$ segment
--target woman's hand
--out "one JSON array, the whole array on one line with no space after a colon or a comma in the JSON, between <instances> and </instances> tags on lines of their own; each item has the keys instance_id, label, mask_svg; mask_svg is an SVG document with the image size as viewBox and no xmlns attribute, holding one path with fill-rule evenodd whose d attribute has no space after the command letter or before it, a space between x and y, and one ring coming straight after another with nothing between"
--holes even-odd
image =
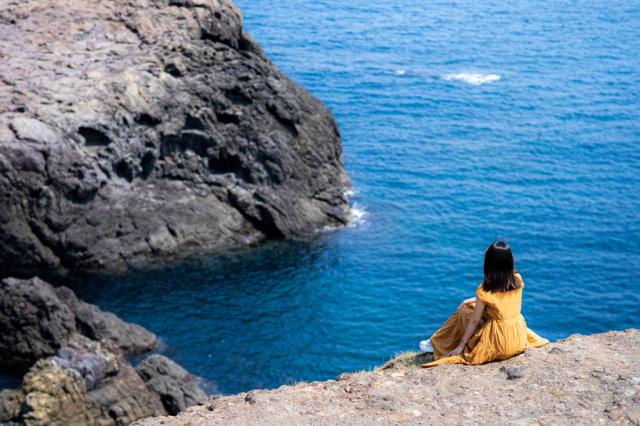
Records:
<instances>
[{"instance_id":1,"label":"woman's hand","mask_svg":"<svg viewBox=\"0 0 640 426\"><path fill-rule=\"evenodd\" d=\"M448 357L460 355L464 350L465 345L461 344L458 347L449 353Z\"/></svg>"},{"instance_id":2,"label":"woman's hand","mask_svg":"<svg viewBox=\"0 0 640 426\"><path fill-rule=\"evenodd\" d=\"M467 299L462 302L457 309L457 311L459 311L469 304L477 302L475 297L473 298Z\"/></svg>"}]
</instances>

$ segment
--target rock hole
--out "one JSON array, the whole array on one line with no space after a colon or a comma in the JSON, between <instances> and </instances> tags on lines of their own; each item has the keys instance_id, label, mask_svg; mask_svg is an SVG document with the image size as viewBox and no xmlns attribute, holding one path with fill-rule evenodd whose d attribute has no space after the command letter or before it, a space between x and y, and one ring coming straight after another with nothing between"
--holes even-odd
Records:
<instances>
[{"instance_id":1,"label":"rock hole","mask_svg":"<svg viewBox=\"0 0 640 426\"><path fill-rule=\"evenodd\" d=\"M222 151L219 157L211 157L209 160L208 165L211 172L217 174L233 173L239 178L244 180L245 176L240 158L234 155L229 155Z\"/></svg>"},{"instance_id":2,"label":"rock hole","mask_svg":"<svg viewBox=\"0 0 640 426\"><path fill-rule=\"evenodd\" d=\"M191 116L188 116L185 123L184 130L204 130L205 128L204 123L199 118Z\"/></svg>"},{"instance_id":3,"label":"rock hole","mask_svg":"<svg viewBox=\"0 0 640 426\"><path fill-rule=\"evenodd\" d=\"M78 187L66 193L65 194L65 198L75 204L86 204L94 200L95 196L97 192L97 188L88 188Z\"/></svg>"},{"instance_id":4,"label":"rock hole","mask_svg":"<svg viewBox=\"0 0 640 426\"><path fill-rule=\"evenodd\" d=\"M142 157L141 161L142 173L142 178L145 179L150 175L153 170L155 164L155 160L156 160L154 155L153 152L148 152Z\"/></svg>"},{"instance_id":5,"label":"rock hole","mask_svg":"<svg viewBox=\"0 0 640 426\"><path fill-rule=\"evenodd\" d=\"M144 113L136 117L136 123L140 124L140 125L152 127L158 125L161 121L158 119L148 114Z\"/></svg>"},{"instance_id":6,"label":"rock hole","mask_svg":"<svg viewBox=\"0 0 640 426\"><path fill-rule=\"evenodd\" d=\"M103 132L99 130L87 127L80 127L78 131L81 136L85 139L85 146L90 147L100 147L107 146L111 141L107 135Z\"/></svg>"},{"instance_id":7,"label":"rock hole","mask_svg":"<svg viewBox=\"0 0 640 426\"><path fill-rule=\"evenodd\" d=\"M238 124L239 120L237 116L233 114L223 113L216 113L216 116L219 122L223 124Z\"/></svg>"},{"instance_id":8,"label":"rock hole","mask_svg":"<svg viewBox=\"0 0 640 426\"><path fill-rule=\"evenodd\" d=\"M298 133L297 130L292 122L284 119L278 115L274 115L274 117L279 124L289 133L294 137L298 137Z\"/></svg>"},{"instance_id":9,"label":"rock hole","mask_svg":"<svg viewBox=\"0 0 640 426\"><path fill-rule=\"evenodd\" d=\"M188 150L191 150L196 154L202 157L206 156L206 149L213 143L211 140L204 132L196 130L190 130L186 131L183 131L179 137L175 135L166 135L162 137L161 146L160 144L161 157L172 157L174 152L181 154Z\"/></svg>"},{"instance_id":10,"label":"rock hole","mask_svg":"<svg viewBox=\"0 0 640 426\"><path fill-rule=\"evenodd\" d=\"M117 176L121 178L125 179L129 182L133 181L134 175L134 171L125 160L121 160L120 162L116 164L114 170Z\"/></svg>"},{"instance_id":11,"label":"rock hole","mask_svg":"<svg viewBox=\"0 0 640 426\"><path fill-rule=\"evenodd\" d=\"M179 69L175 64L172 63L165 66L165 71L175 77L180 77L182 76L182 72Z\"/></svg>"},{"instance_id":12,"label":"rock hole","mask_svg":"<svg viewBox=\"0 0 640 426\"><path fill-rule=\"evenodd\" d=\"M202 31L201 38L203 40L208 40L214 42L218 42L220 41L219 38L214 35L210 33Z\"/></svg>"},{"instance_id":13,"label":"rock hole","mask_svg":"<svg viewBox=\"0 0 640 426\"><path fill-rule=\"evenodd\" d=\"M225 92L225 96L234 104L244 106L252 104L252 100L241 92L238 88L234 88L236 89L229 90Z\"/></svg>"}]
</instances>

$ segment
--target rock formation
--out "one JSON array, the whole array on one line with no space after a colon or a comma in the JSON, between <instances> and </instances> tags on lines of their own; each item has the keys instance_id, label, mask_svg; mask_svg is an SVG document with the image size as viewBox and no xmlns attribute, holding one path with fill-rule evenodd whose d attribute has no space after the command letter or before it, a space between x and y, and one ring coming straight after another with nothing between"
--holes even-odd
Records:
<instances>
[{"instance_id":1,"label":"rock formation","mask_svg":"<svg viewBox=\"0 0 640 426\"><path fill-rule=\"evenodd\" d=\"M125 353L143 353L157 347L156 335L138 325L124 322L112 313L102 311L96 306L78 300L71 290L65 287L56 288L36 277L29 280L10 278L0 281L0 363L4 368L27 367L39 359L54 355L76 335L83 335L95 341L110 339Z\"/></svg>"},{"instance_id":2,"label":"rock formation","mask_svg":"<svg viewBox=\"0 0 640 426\"><path fill-rule=\"evenodd\" d=\"M194 405L200 401L206 400L207 397L197 384L193 381L193 377L183 368L166 357L159 355L151 355L144 360L136 369L137 374L145 381L148 388L160 396L162 402L168 413L174 415L190 406Z\"/></svg>"},{"instance_id":3,"label":"rock formation","mask_svg":"<svg viewBox=\"0 0 640 426\"><path fill-rule=\"evenodd\" d=\"M258 425L339 424L486 424L491 425L514 424L640 424L640 329L589 336L576 335L506 360L478 366L444 365L424 370L418 366L428 361L425 355L415 354L401 357L375 371L340 375L337 379L324 382L301 383L272 390L258 390L231 396L213 397L199 406L189 408L175 417L148 418L134 423L141 426L200 424L254 424Z\"/></svg>"},{"instance_id":4,"label":"rock formation","mask_svg":"<svg viewBox=\"0 0 640 426\"><path fill-rule=\"evenodd\" d=\"M344 171L339 130L328 108L276 69L242 27L242 15L229 0L7 0L0 7L0 177L0 267L18 267L104 269L217 252L268 237L300 237L319 227L346 223L348 206L344 193L350 184Z\"/></svg>"},{"instance_id":5,"label":"rock formation","mask_svg":"<svg viewBox=\"0 0 640 426\"><path fill-rule=\"evenodd\" d=\"M0 393L0 423L11 422L32 426L41 425L126 425L142 417L153 415L161 415L166 413L157 394L149 390L130 364L118 355L118 347L107 341L101 345L84 337L77 335L69 342L70 346L59 349L59 355L40 360L26 373L20 390L5 390Z\"/></svg>"},{"instance_id":6,"label":"rock formation","mask_svg":"<svg viewBox=\"0 0 640 426\"><path fill-rule=\"evenodd\" d=\"M81 301L66 287L55 288L40 279L22 280L9 278L0 282L0 364L6 367L30 367L23 379L21 388L17 390L5 390L0 393L0 424L10 422L32 426L44 425L127 425L140 418L153 415L174 414L205 399L205 395L188 372L165 356L153 355L142 361L137 370L122 356L126 353L147 352L157 345L155 335L140 326L122 321L113 314Z\"/></svg>"}]
</instances>

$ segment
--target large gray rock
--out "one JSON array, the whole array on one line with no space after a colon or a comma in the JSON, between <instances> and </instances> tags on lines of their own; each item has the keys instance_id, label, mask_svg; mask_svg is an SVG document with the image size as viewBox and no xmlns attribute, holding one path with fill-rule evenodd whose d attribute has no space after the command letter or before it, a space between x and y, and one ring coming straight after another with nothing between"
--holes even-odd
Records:
<instances>
[{"instance_id":1,"label":"large gray rock","mask_svg":"<svg viewBox=\"0 0 640 426\"><path fill-rule=\"evenodd\" d=\"M54 355L76 335L83 335L95 341L110 339L125 353L142 353L157 347L156 335L138 325L124 322L113 314L101 311L98 307L78 300L71 290L65 287L56 288L34 276L30 281L11 278L0 281L0 362L6 369L15 366L29 366L39 359Z\"/></svg>"},{"instance_id":2,"label":"large gray rock","mask_svg":"<svg viewBox=\"0 0 640 426\"><path fill-rule=\"evenodd\" d=\"M0 281L0 363L21 364L30 364L41 358L53 355L77 332L74 313L69 306L59 299L53 287L49 284L37 278L26 280L8 278Z\"/></svg>"},{"instance_id":3,"label":"large gray rock","mask_svg":"<svg viewBox=\"0 0 640 426\"><path fill-rule=\"evenodd\" d=\"M344 193L350 184L344 171L339 130L328 108L280 72L242 28L242 15L229 0L99 0L88 3L80 0L7 0L0 5L0 100L0 266L103 269L217 252L269 237L300 237L319 227L343 224L349 219Z\"/></svg>"},{"instance_id":4,"label":"large gray rock","mask_svg":"<svg viewBox=\"0 0 640 426\"><path fill-rule=\"evenodd\" d=\"M111 312L105 312L95 305L90 304L78 299L71 289L63 286L55 289L57 295L75 314L76 327L79 333L93 340L98 341L105 339L109 339L115 342L122 351L127 354L135 354L147 352L157 346L156 336L138 324L125 322Z\"/></svg>"},{"instance_id":5,"label":"large gray rock","mask_svg":"<svg viewBox=\"0 0 640 426\"><path fill-rule=\"evenodd\" d=\"M169 414L174 415L190 406L194 406L197 402L206 400L207 396L197 384L193 381L194 377L178 364L166 357L161 355L151 355L141 362L136 371L139 375L146 383L149 389L158 394L165 408Z\"/></svg>"}]
</instances>

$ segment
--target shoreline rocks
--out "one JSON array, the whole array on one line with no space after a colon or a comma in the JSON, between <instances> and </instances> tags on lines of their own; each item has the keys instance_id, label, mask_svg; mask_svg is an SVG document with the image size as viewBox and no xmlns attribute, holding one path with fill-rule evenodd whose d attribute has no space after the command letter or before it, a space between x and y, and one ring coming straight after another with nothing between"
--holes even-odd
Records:
<instances>
[{"instance_id":1,"label":"shoreline rocks","mask_svg":"<svg viewBox=\"0 0 640 426\"><path fill-rule=\"evenodd\" d=\"M0 391L0 424L9 423L31 425L57 425L84 424L125 425L145 416L166 414L160 396L150 390L128 362L121 356L116 345L109 341L93 342L83 336L77 335L54 356L39 360L32 366L24 377L20 389Z\"/></svg>"},{"instance_id":2,"label":"shoreline rocks","mask_svg":"<svg viewBox=\"0 0 640 426\"><path fill-rule=\"evenodd\" d=\"M160 396L162 402L168 413L174 415L187 408L207 399L207 397L200 387L193 381L193 376L180 366L171 360L161 355L152 355L144 359L136 368L136 371L146 384L148 388Z\"/></svg>"},{"instance_id":3,"label":"shoreline rocks","mask_svg":"<svg viewBox=\"0 0 640 426\"><path fill-rule=\"evenodd\" d=\"M145 416L173 414L207 398L205 394L186 370L162 355L150 355L136 369L124 358L125 354L146 353L157 346L156 336L139 325L124 322L112 313L101 311L98 307L79 300L71 290L65 287L56 288L36 277L29 280L9 278L0 281L0 366L13 369L14 374L21 369L28 369L19 389L0 391L0 424L33 425L65 425L76 424L125 425Z\"/></svg>"},{"instance_id":4,"label":"shoreline rocks","mask_svg":"<svg viewBox=\"0 0 640 426\"><path fill-rule=\"evenodd\" d=\"M124 354L134 354L147 352L157 347L156 335L136 324L126 323L112 313L102 311L98 307L79 300L71 290L65 287L55 288L50 284L35 277L29 280L9 278L0 281L0 363L4 368L27 367L40 359L54 355L76 335L81 335L95 341L111 339Z\"/></svg>"},{"instance_id":5,"label":"shoreline rocks","mask_svg":"<svg viewBox=\"0 0 640 426\"><path fill-rule=\"evenodd\" d=\"M418 366L426 361L423 354L407 354L374 371L340 375L337 379L324 382L301 383L272 390L257 390L230 396L212 397L200 406L191 407L174 417L145 418L133 424L143 426L198 424L254 424L258 425L333 424L524 424L640 424L640 329L583 336L577 334L538 349L530 349L519 356L478 366L444 365L424 370Z\"/></svg>"},{"instance_id":6,"label":"shoreline rocks","mask_svg":"<svg viewBox=\"0 0 640 426\"><path fill-rule=\"evenodd\" d=\"M0 267L21 268L111 270L219 253L269 238L301 238L320 228L348 222L348 201L344 192L351 186L343 167L340 132L330 111L318 100L279 71L243 29L241 12L228 0L101 0L92 2L52 0L8 0L0 8L0 57L9 58L0 70L0 156L0 198L6 208L0 209Z\"/></svg>"}]
</instances>

